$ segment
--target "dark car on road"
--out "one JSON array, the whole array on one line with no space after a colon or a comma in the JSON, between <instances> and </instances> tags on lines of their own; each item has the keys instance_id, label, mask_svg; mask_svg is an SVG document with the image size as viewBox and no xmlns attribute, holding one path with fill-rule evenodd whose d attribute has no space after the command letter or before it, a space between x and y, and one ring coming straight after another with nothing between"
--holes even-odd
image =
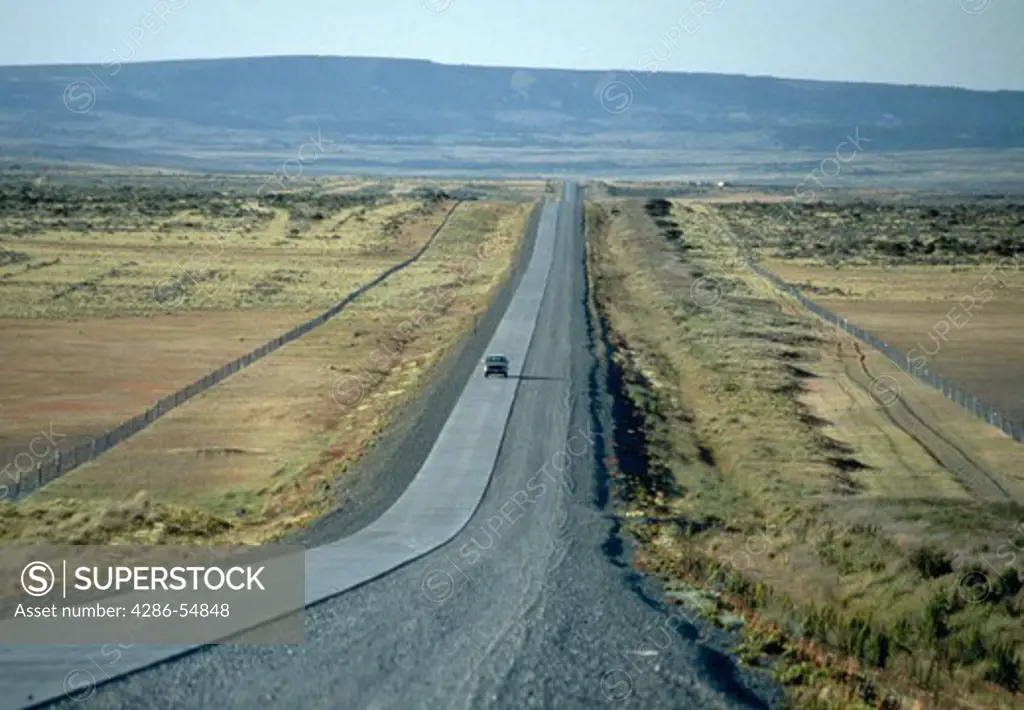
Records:
<instances>
[{"instance_id":1,"label":"dark car on road","mask_svg":"<svg viewBox=\"0 0 1024 710\"><path fill-rule=\"evenodd\" d=\"M484 361L484 376L488 377L492 375L499 375L506 378L508 377L508 372L509 360L504 354L489 354Z\"/></svg>"}]
</instances>

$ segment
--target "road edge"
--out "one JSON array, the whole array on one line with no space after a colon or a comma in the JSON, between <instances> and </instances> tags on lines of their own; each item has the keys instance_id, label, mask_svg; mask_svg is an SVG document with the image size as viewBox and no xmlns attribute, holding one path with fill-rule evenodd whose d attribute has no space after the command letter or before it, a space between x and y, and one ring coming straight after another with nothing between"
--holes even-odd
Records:
<instances>
[{"instance_id":1,"label":"road edge","mask_svg":"<svg viewBox=\"0 0 1024 710\"><path fill-rule=\"evenodd\" d=\"M494 334L523 278L534 252L544 199L535 202L512 269L494 295L474 330L466 333L426 374L426 385L408 402L397 408L378 437L369 444L369 450L345 474L337 473L332 480L333 489L342 491L347 499L305 528L293 532L281 543L301 544L309 548L333 542L353 534L372 523L404 493L421 467Z\"/></svg>"}]
</instances>

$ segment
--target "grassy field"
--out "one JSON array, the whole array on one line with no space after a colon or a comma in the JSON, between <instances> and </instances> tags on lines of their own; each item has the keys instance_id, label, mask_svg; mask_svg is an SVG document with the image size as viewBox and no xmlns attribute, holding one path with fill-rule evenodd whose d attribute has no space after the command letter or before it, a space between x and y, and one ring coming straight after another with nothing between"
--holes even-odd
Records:
<instances>
[{"instance_id":1,"label":"grassy field","mask_svg":"<svg viewBox=\"0 0 1024 710\"><path fill-rule=\"evenodd\" d=\"M1016 393L1024 375L1021 359L1020 315L1024 300L1024 262L1018 254L1024 251L1024 203L1005 200L935 200L931 197L902 192L885 200L847 199L839 203L776 206L752 203L723 205L715 212L724 227L756 250L764 267L802 289L805 295L911 355L916 363L952 380L1016 420L1024 416L1024 399Z\"/></svg>"},{"instance_id":2,"label":"grassy field","mask_svg":"<svg viewBox=\"0 0 1024 710\"><path fill-rule=\"evenodd\" d=\"M250 215L223 217L215 195L207 204L199 194L188 207L199 227L177 226L171 232L191 241L190 250L214 243L216 222L230 220L238 232L215 262L192 270L227 274L216 289L187 288L173 308L164 303L138 315L131 291L175 264L182 250L160 244L151 224L138 217L119 217L116 230L84 229L62 242L50 228L5 239L5 248L34 255L50 248L52 255L137 251L155 267L133 281L114 276L95 289L110 296L97 305L83 294L70 320L51 309L33 311L64 283L57 275L31 289L17 264L20 316L2 320L4 362L4 407L0 409L6 442L19 443L48 427L69 439L103 429L236 355L252 349L312 313L321 311L359 284L415 252L451 211L448 223L421 260L376 287L327 324L199 396L92 463L79 468L22 503L2 506L0 538L9 542L258 542L275 538L315 518L344 496L344 470L364 452L395 410L428 380L431 368L481 314L514 261L532 204L528 202L465 202L395 199L340 206L317 217L314 208L335 198L300 195L283 205L252 200ZM246 295L286 263L306 274L260 296ZM24 214L7 215L7 224L29 224ZM81 268L66 271L65 281L81 280Z\"/></svg>"},{"instance_id":3,"label":"grassy field","mask_svg":"<svg viewBox=\"0 0 1024 710\"><path fill-rule=\"evenodd\" d=\"M0 319L0 359L5 365L0 371L0 468L11 465L25 473L39 456L54 456L55 448L33 440L52 429L56 446L65 451L81 441L108 430L139 414L158 400L247 352L313 315L309 312L283 309L264 312L254 311L245 319L230 311L183 312L151 317L85 318L80 320ZM12 479L5 477L1 484L10 485Z\"/></svg>"},{"instance_id":4,"label":"grassy field","mask_svg":"<svg viewBox=\"0 0 1024 710\"><path fill-rule=\"evenodd\" d=\"M718 214L737 237L757 246L763 257L773 256L786 259L803 259L836 266L875 265L959 265L976 264L1010 257L1024 245L1024 201L995 197L957 200L926 194L916 196L910 192L887 195L877 192L865 194L864 198L797 203L792 200L782 205L748 202L723 206Z\"/></svg>"},{"instance_id":5,"label":"grassy field","mask_svg":"<svg viewBox=\"0 0 1024 710\"><path fill-rule=\"evenodd\" d=\"M27 464L26 448L41 431L58 431L62 449L133 417L150 404L339 301L354 289L417 251L455 205L453 201L384 199L357 202L313 195L275 196L261 203L256 195L243 192L179 190L175 184L136 190L116 185L42 187L31 184L5 188L0 236L0 356L6 365L0 373L0 465L6 466L19 456L21 469Z\"/></svg>"},{"instance_id":6,"label":"grassy field","mask_svg":"<svg viewBox=\"0 0 1024 710\"><path fill-rule=\"evenodd\" d=\"M322 310L379 271L381 263L398 261L414 253L443 210L444 202L407 199L354 198L336 195L290 195L262 201L247 193L224 195L190 192L182 196L158 188L112 188L95 194L86 188L32 187L17 200L6 194L8 207L0 225L0 317L71 318L157 314L187 310L291 309ZM424 229L405 229L418 221Z\"/></svg>"},{"instance_id":7,"label":"grassy field","mask_svg":"<svg viewBox=\"0 0 1024 710\"><path fill-rule=\"evenodd\" d=\"M753 237L730 210L754 213L771 205L663 204L621 200L589 204L590 270L599 307L642 438L644 461L619 460L627 527L640 543L637 564L664 579L671 598L702 598L714 614L743 616L744 640L738 651L747 662L772 666L798 708L1020 708L1018 654L1024 643L1019 617L1024 606L1019 575L1024 565L1020 497L1024 490L1020 446L924 387L902 381L898 399L882 403L873 385L886 370L884 360L814 318L741 265L740 248ZM786 233L812 234L813 229L797 222ZM1004 489L1011 493L994 500L982 493Z\"/></svg>"},{"instance_id":8,"label":"grassy field","mask_svg":"<svg viewBox=\"0 0 1024 710\"><path fill-rule=\"evenodd\" d=\"M885 267L872 265L838 268L780 260L767 260L762 266L800 288L818 303L913 356L916 362L954 381L1017 421L1024 421L1024 398L1020 394L1020 385L1024 379L1024 331L1021 327L1024 310L1024 274L1019 269L999 267L995 263L953 266L894 265Z\"/></svg>"}]
</instances>

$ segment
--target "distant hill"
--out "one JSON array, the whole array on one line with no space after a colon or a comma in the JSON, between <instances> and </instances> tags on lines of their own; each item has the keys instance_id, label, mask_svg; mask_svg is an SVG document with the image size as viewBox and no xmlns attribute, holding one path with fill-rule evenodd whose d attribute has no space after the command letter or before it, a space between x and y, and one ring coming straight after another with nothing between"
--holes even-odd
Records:
<instances>
[{"instance_id":1,"label":"distant hill","mask_svg":"<svg viewBox=\"0 0 1024 710\"><path fill-rule=\"evenodd\" d=\"M76 65L0 67L0 150L4 155L106 163L237 169L270 169L293 155L318 129L332 151L309 161L313 148L305 147L306 170L372 167L376 165L431 168L526 166L537 171L563 164L596 171L655 164L665 152L764 154L765 161L789 153L829 153L858 127L873 151L1024 148L1024 92L984 92L945 88L806 81L710 74L605 72L452 66L417 60L323 57L271 57L138 63L114 67Z\"/></svg>"}]
</instances>

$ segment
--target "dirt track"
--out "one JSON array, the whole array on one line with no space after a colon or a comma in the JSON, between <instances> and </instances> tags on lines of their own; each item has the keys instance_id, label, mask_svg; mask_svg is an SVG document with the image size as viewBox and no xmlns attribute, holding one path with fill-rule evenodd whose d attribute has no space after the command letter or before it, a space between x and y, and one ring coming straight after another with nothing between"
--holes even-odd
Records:
<instances>
[{"instance_id":1,"label":"dirt track","mask_svg":"<svg viewBox=\"0 0 1024 710\"><path fill-rule=\"evenodd\" d=\"M1014 495L1002 483L999 476L991 472L946 437L942 432L943 424L922 413L911 405L902 393L900 379L909 377L901 373L899 379L888 373L874 372L870 369L864 351L858 342L844 338L842 347L853 350L856 357L843 357L844 369L850 380L863 389L881 406L888 420L915 439L933 459L953 473L961 484L978 499L1001 502L1011 502L1015 500ZM894 392L888 388L892 383L898 387Z\"/></svg>"},{"instance_id":2,"label":"dirt track","mask_svg":"<svg viewBox=\"0 0 1024 710\"><path fill-rule=\"evenodd\" d=\"M884 370L869 362L869 348L843 332L835 331L831 325L821 321L828 330L836 333L836 357L841 362L847 379L870 396L880 408L888 421L915 440L930 457L945 469L949 470L966 491L979 500L994 502L1020 502L1023 497L1013 488L1008 486L1004 478L991 470L951 440L945 432L951 424L940 420L928 408L915 406L905 389L918 384L895 366ZM809 313L787 298L782 310L792 313Z\"/></svg>"}]
</instances>

